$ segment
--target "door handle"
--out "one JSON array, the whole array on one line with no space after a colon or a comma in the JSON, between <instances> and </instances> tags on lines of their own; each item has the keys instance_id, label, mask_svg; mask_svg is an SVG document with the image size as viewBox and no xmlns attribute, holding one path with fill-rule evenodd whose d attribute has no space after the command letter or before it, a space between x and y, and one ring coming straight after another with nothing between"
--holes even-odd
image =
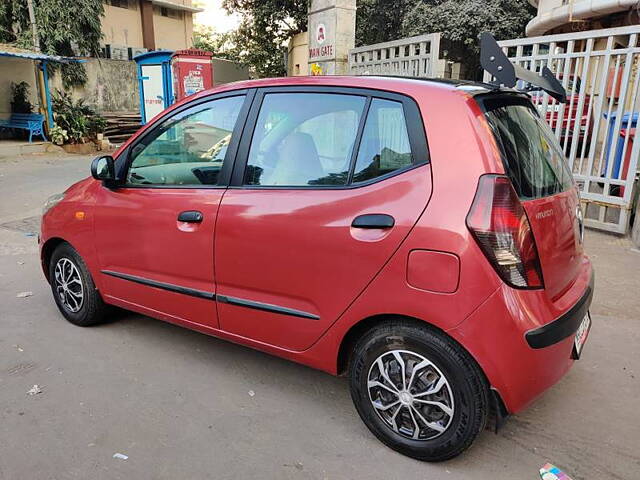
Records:
<instances>
[{"instance_id":1,"label":"door handle","mask_svg":"<svg viewBox=\"0 0 640 480\"><path fill-rule=\"evenodd\" d=\"M198 223L202 222L203 218L203 214L199 211L182 211L178 216L178 221L181 222L194 223Z\"/></svg>"},{"instance_id":2,"label":"door handle","mask_svg":"<svg viewBox=\"0 0 640 480\"><path fill-rule=\"evenodd\" d=\"M386 229L391 228L395 225L395 220L392 216L385 214L364 214L366 215L361 215L355 218L352 223L351 226L355 228L370 229Z\"/></svg>"}]
</instances>

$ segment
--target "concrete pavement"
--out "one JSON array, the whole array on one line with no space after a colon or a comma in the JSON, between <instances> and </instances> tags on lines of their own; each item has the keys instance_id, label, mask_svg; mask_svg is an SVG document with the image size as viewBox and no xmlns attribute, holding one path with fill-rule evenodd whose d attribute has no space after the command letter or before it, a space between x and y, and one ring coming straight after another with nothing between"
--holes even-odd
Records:
<instances>
[{"instance_id":1,"label":"concrete pavement","mask_svg":"<svg viewBox=\"0 0 640 480\"><path fill-rule=\"evenodd\" d=\"M597 269L592 331L582 357L568 375L528 410L510 418L498 436L486 430L471 449L453 461L431 465L408 459L386 448L369 433L352 406L346 381L267 355L136 314L122 314L106 325L83 329L67 323L57 311L39 267L35 237L26 235L35 227L43 200L88 174L90 157L27 156L20 159L0 159L0 479L243 479L250 478L273 479L537 479L539 467L548 461L561 467L574 479L640 479L640 416L638 412L640 393L640 253L632 251L628 240L588 230L585 243ZM26 394L36 383L43 390L39 395ZM33 297L16 298L23 291L33 291ZM113 457L117 452L129 456L126 460Z\"/></svg>"}]
</instances>

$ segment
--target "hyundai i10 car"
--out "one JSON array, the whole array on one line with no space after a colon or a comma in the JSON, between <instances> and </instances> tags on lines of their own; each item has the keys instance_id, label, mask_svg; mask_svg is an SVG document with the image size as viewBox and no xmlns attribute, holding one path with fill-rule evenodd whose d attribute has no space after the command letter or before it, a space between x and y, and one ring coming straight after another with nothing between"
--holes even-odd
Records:
<instances>
[{"instance_id":1,"label":"hyundai i10 car","mask_svg":"<svg viewBox=\"0 0 640 480\"><path fill-rule=\"evenodd\" d=\"M588 311L594 284L591 264L583 249L583 228L578 191L555 137L526 94L485 84L374 77L304 77L245 81L198 93L166 110L139 131L113 155L94 159L91 176L46 202L39 240L43 270L61 314L74 325L87 326L104 321L113 305L248 346L337 375L347 375L356 410L370 431L389 447L417 459L435 461L451 458L466 450L491 419L521 411L566 373L581 353L591 322Z\"/></svg>"}]
</instances>

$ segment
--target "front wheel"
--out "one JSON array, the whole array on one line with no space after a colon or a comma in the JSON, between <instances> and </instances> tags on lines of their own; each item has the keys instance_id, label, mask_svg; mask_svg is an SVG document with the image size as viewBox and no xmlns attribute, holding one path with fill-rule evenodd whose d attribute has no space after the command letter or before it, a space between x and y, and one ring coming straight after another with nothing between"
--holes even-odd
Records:
<instances>
[{"instance_id":1,"label":"front wheel","mask_svg":"<svg viewBox=\"0 0 640 480\"><path fill-rule=\"evenodd\" d=\"M476 363L464 349L444 335L430 328L401 320L397 320L380 325L366 333L356 345L350 365L350 387L352 399L361 418L374 435L389 447L405 455L424 461L442 461L456 456L469 447L486 424L489 410L488 389L483 375Z\"/></svg>"},{"instance_id":2,"label":"front wheel","mask_svg":"<svg viewBox=\"0 0 640 480\"><path fill-rule=\"evenodd\" d=\"M59 310L69 322L79 326L90 326L101 322L105 315L107 307L104 303L83 260L74 248L66 243L62 243L54 250L49 263L49 279L54 299Z\"/></svg>"}]
</instances>

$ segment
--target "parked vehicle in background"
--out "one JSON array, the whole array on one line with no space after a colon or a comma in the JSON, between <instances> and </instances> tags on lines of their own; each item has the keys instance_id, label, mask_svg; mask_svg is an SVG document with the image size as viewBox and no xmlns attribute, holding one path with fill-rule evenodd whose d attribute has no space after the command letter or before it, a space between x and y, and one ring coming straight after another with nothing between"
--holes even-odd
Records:
<instances>
[{"instance_id":1,"label":"parked vehicle in background","mask_svg":"<svg viewBox=\"0 0 640 480\"><path fill-rule=\"evenodd\" d=\"M559 141L566 154L569 155L574 137L578 143L576 150L578 157L582 154L584 144L584 155L588 154L591 140L592 122L589 118L589 108L591 101L591 96L585 93L582 108L580 108L580 95L582 84L580 76L569 75L566 86L567 100L565 105L549 97L545 108L543 92L541 90L531 91L532 102L545 116L547 122L553 131L560 125L560 132ZM564 76L559 73L558 77L561 82Z\"/></svg>"},{"instance_id":2,"label":"parked vehicle in background","mask_svg":"<svg viewBox=\"0 0 640 480\"><path fill-rule=\"evenodd\" d=\"M580 355L590 327L589 307L593 290L592 266L583 249L583 228L578 193L557 141L527 95L490 85L375 77L297 77L239 82L197 94L165 111L113 155L95 159L90 177L47 202L39 239L43 269L58 308L71 323L87 327L106 319L110 304L249 346L335 374L347 374L355 407L367 427L387 446L419 460L436 461L454 457L471 445L494 411L498 419L520 411L561 378Z\"/></svg>"}]
</instances>

